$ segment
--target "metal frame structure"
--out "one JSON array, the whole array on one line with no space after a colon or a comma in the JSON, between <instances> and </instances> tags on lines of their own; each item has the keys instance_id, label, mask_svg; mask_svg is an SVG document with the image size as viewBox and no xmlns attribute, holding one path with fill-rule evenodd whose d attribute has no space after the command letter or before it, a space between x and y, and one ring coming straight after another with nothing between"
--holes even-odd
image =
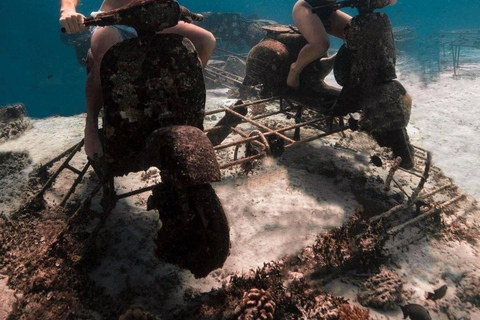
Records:
<instances>
[{"instance_id":1,"label":"metal frame structure","mask_svg":"<svg viewBox=\"0 0 480 320\"><path fill-rule=\"evenodd\" d=\"M232 108L226 107L206 112L206 116L216 115L226 113L241 120L234 125L224 125L225 129L230 131L229 138L213 147L218 154L227 148L232 148L233 160L219 164L221 169L225 169L263 158L272 154L273 147L269 141L269 137L274 137L282 141L282 147L286 149L303 144L335 134L341 134L349 128L342 117L333 119L305 106L296 104L290 100L279 97L274 97L249 102L237 105L234 107L251 107L259 104L270 103L278 105L278 109L255 116L245 116L237 112ZM386 180L385 190L389 188L391 183L395 183L406 196L409 203L413 203L422 189L430 169L431 157L429 153L421 148L415 147L415 155L419 163L425 167L424 171L417 169L407 170L403 169L394 163ZM67 157L35 197L40 198L63 170L68 169L78 175L65 195L60 204L63 208L77 186L82 180L92 163L91 159L80 169L73 168L69 163L77 152L81 150L84 140L67 150L45 165L49 166L63 158ZM114 189L114 183L113 178L106 180L99 176L100 180L88 197L84 201L79 209L83 209L102 188L104 193L102 203L106 211L112 210L118 200L152 190L154 186L150 186L122 194L115 194ZM419 183L413 195L409 195L393 177L398 170L406 172L419 179ZM292 124L275 128L268 126L267 121L276 116L282 116L292 120ZM252 154L248 154L239 158L239 148L253 145L257 151ZM310 129L308 134L301 134L301 128ZM302 116L303 111L308 111L308 119ZM207 134L218 127L213 127L205 130Z\"/></svg>"},{"instance_id":2,"label":"metal frame structure","mask_svg":"<svg viewBox=\"0 0 480 320\"><path fill-rule=\"evenodd\" d=\"M205 130L206 134L219 129L226 133L225 138L214 146L219 160L222 152L231 148L232 160L219 164L222 170L264 158L275 153L274 149L278 147L279 140L282 148L287 149L297 145L303 144L332 135L338 134L343 135L345 130L350 129L344 117L332 118L321 113L317 107L310 107L283 97L278 96L243 103L230 107L224 107L205 112L205 116L222 115L230 117L235 120ZM416 206L418 211L421 202L441 191L456 187L452 184L445 185L427 194L421 193L429 176L431 168L431 154L424 149L414 146L416 165L413 169L407 170L400 167L401 158L393 160L383 188L388 191L394 183L405 196L407 201L371 219L374 222L388 217L394 213ZM154 186L150 186L122 194L116 194L114 187L114 178L105 179L95 170L100 180L73 215L71 220L89 205L93 197L103 188L102 205L105 211L96 230L100 229L110 212L114 208L117 201L124 198L152 190ZM78 175L71 187L59 205L64 206L90 167L96 165L89 160L82 169L73 168L69 163L73 157L83 146L83 141L67 150L45 165L49 166L65 157L67 157L32 201L41 197L63 170L67 168ZM409 225L437 213L447 206L463 198L463 194L439 204L434 204L432 209L391 229L386 232L392 235ZM233 77L227 73L218 71L218 68L206 67L206 77L213 77L225 83L229 82L236 86L242 79L237 76ZM409 174L413 184L414 178L418 181L412 193L407 192L395 178L395 174L400 171ZM255 115L251 111L244 114L235 111L239 108L251 108L268 102L273 110ZM293 122L280 127L269 125L269 120L279 116L285 117ZM254 151L239 157L239 149L243 147ZM273 146L271 141L276 141Z\"/></svg>"},{"instance_id":3,"label":"metal frame structure","mask_svg":"<svg viewBox=\"0 0 480 320\"><path fill-rule=\"evenodd\" d=\"M471 48L480 49L480 29L465 29L461 30L447 30L438 31L436 36L439 42L439 45L442 46L444 52L443 53L445 56L445 46L447 45L451 48L452 60L453 64L454 76L459 76L458 71L460 67L460 56L462 48Z\"/></svg>"}]
</instances>

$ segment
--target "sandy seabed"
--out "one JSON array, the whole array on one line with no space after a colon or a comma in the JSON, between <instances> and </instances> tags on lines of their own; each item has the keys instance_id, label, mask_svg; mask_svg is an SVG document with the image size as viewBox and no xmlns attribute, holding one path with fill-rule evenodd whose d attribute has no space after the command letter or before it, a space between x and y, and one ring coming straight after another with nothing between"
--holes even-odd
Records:
<instances>
[{"instance_id":1,"label":"sandy seabed","mask_svg":"<svg viewBox=\"0 0 480 320\"><path fill-rule=\"evenodd\" d=\"M380 155L388 165L388 153L363 134L349 132L345 137L333 136L288 150L279 158L260 161L249 175L242 174L241 170L224 170L222 181L212 185L222 203L230 225L231 252L224 266L202 279L195 279L190 272L157 260L153 239L160 227L158 212L145 210L148 194L141 194L119 201L97 238L101 252L83 276L73 280L59 271L59 278L74 291L87 290L77 295L79 300L66 306L65 300L75 295L66 289L52 290L47 276L41 274L48 263L39 259L65 224L55 209L74 178L72 173L62 173L45 195L48 214L41 218L34 214L19 222L3 221L2 228L10 231L3 233L0 266L0 320L10 314L21 315L21 319L37 319L39 314L51 315L50 319L64 319L57 314L66 314L83 303L88 314L77 313L73 318L111 319L117 317L132 305L137 305L162 319L174 319L174 314L186 314L193 319L200 319L200 311L194 316L183 309L204 293L217 292L234 278L255 270L265 272L265 263L291 263L292 268L281 267L285 286L294 279L308 279L309 286L321 287L321 291L347 299L352 305L361 306L359 300L375 301L384 292L391 308L369 308L372 319L403 319L399 305L414 303L424 306L434 319L480 319L480 300L479 213L477 200L480 195L480 182L477 157L480 153L478 108L480 99L477 80L473 78L453 78L450 72L441 73L436 80L426 82L400 68L399 79L413 98L414 104L408 131L413 144L433 152L434 169L425 187L426 192L453 181L458 188L437 194L432 201L439 204L463 193L464 198L443 210L441 222L431 220L406 227L401 233L388 239L383 247L388 253L388 259L372 265L370 270L355 273L355 267L341 268L320 279L313 277L317 268L307 267L310 262L307 252L325 232L346 224L362 204L385 210L404 201L396 196L384 199L371 199L351 186L359 179L381 183L388 173L388 166L376 167L370 162L370 155ZM45 163L81 140L85 115L30 120L34 127L16 139L0 144L0 153L14 153L17 165L6 167L8 172L2 176L0 212L8 216L17 210L33 192L28 176L38 166ZM158 171L153 170L148 174L139 173L116 179L117 191L127 191L159 181ZM225 90L210 90L207 99L207 110L234 103L226 95ZM92 188L96 178L88 172L75 195L79 199ZM449 286L445 297L435 302L425 299L424 294L445 285ZM385 283L378 279L369 299L359 298L375 275L386 275ZM409 191L418 183L412 176L400 174L399 182ZM69 252L54 263L60 269L70 270L65 261L74 259L76 252ZM304 309L297 319L325 319ZM72 165L80 167L87 162L82 153L72 159ZM100 200L97 196L91 204L91 211L101 211ZM66 248L82 239L80 235L70 238ZM26 240L22 243L12 235L16 229ZM213 125L217 120L207 117L206 127ZM395 186L388 195L401 194ZM101 298L96 304L93 291ZM212 318L222 319L212 310ZM330 75L326 82L335 83ZM292 263L297 256L300 262ZM30 261L21 258L28 255Z\"/></svg>"}]
</instances>

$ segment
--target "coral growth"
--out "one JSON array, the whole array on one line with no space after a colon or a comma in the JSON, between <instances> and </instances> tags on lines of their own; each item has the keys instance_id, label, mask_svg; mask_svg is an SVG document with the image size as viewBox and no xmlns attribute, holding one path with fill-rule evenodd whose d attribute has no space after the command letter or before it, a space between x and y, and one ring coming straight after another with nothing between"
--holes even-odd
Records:
<instances>
[{"instance_id":1,"label":"coral growth","mask_svg":"<svg viewBox=\"0 0 480 320\"><path fill-rule=\"evenodd\" d=\"M29 129L33 126L32 125L29 121L25 121L23 120L21 121L16 121L10 122L6 124L0 124L0 143L8 140L13 138L17 138L20 134Z\"/></svg>"},{"instance_id":2,"label":"coral growth","mask_svg":"<svg viewBox=\"0 0 480 320\"><path fill-rule=\"evenodd\" d=\"M267 290L253 288L244 293L240 306L241 314L238 318L238 320L246 320L250 319L261 320L274 320L273 314L275 313L275 309L276 305L272 298L271 294Z\"/></svg>"},{"instance_id":3,"label":"coral growth","mask_svg":"<svg viewBox=\"0 0 480 320\"><path fill-rule=\"evenodd\" d=\"M402 288L403 286L402 281L397 274L383 267L380 272L381 273L376 274L371 277L364 283L363 288L359 293L357 297L359 303L365 306L386 310L392 310L396 308L396 303L401 302L402 298Z\"/></svg>"},{"instance_id":4,"label":"coral growth","mask_svg":"<svg viewBox=\"0 0 480 320\"><path fill-rule=\"evenodd\" d=\"M149 312L140 307L136 307L134 306L130 308L123 314L117 319L121 320L155 320L160 319Z\"/></svg>"},{"instance_id":5,"label":"coral growth","mask_svg":"<svg viewBox=\"0 0 480 320\"><path fill-rule=\"evenodd\" d=\"M380 224L372 226L365 222L363 209L359 208L349 221L343 226L332 230L319 237L314 245L305 249L299 254L278 262L271 262L256 270L252 270L249 274L237 275L233 276L214 297L200 299L200 304L195 315L195 319L269 319L281 317L285 319L313 319L328 320L351 319L369 319L368 311L357 307L350 308L347 301L343 298L325 293L316 278L328 274L329 276L352 269L363 270L375 270L385 258L384 249L385 238ZM393 278L392 274L383 272L380 277ZM395 281L394 290L401 288L401 284ZM219 308L223 308L224 312L220 314ZM396 297L386 301L396 301ZM295 274L292 278L292 269Z\"/></svg>"},{"instance_id":6,"label":"coral growth","mask_svg":"<svg viewBox=\"0 0 480 320\"><path fill-rule=\"evenodd\" d=\"M338 320L368 320L372 319L369 315L369 311L368 309L364 309L356 306L351 307L349 304L344 304L340 306L340 314Z\"/></svg>"},{"instance_id":7,"label":"coral growth","mask_svg":"<svg viewBox=\"0 0 480 320\"><path fill-rule=\"evenodd\" d=\"M317 265L318 273L337 272L353 269L369 271L372 266L378 266L385 258L384 246L386 239L383 235L383 228L381 224L369 225L362 218L363 213L361 208L360 208L345 225L334 229L319 237L313 246L313 252Z\"/></svg>"}]
</instances>

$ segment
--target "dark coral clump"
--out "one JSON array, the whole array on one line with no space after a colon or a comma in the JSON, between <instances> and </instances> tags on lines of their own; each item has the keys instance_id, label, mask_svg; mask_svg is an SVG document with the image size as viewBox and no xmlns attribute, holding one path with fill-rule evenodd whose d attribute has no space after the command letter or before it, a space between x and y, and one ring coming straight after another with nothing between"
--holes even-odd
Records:
<instances>
[{"instance_id":1,"label":"dark coral clump","mask_svg":"<svg viewBox=\"0 0 480 320\"><path fill-rule=\"evenodd\" d=\"M344 304L340 306L340 315L338 320L368 320L372 319L369 315L369 311L368 309L364 309L356 306L352 306L352 307L348 304Z\"/></svg>"},{"instance_id":2,"label":"dark coral clump","mask_svg":"<svg viewBox=\"0 0 480 320\"><path fill-rule=\"evenodd\" d=\"M383 227L380 223L372 225L368 224L361 216L362 212L357 212L352 217L348 223L341 227L335 228L318 238L312 248L317 267L317 273L336 273L353 269L361 271L368 271L378 266L386 257L384 246L386 239L383 234Z\"/></svg>"},{"instance_id":3,"label":"dark coral clump","mask_svg":"<svg viewBox=\"0 0 480 320\"><path fill-rule=\"evenodd\" d=\"M292 320L302 318L325 320L340 320L340 307L347 302L344 298L328 294L317 288L313 288L304 278L294 280L286 286L285 281L287 270L284 263L271 262L267 264L248 275L233 276L223 288L215 293L213 298L212 292L201 298L194 316L195 319L233 319L237 320L250 319L281 319Z\"/></svg>"},{"instance_id":4,"label":"dark coral clump","mask_svg":"<svg viewBox=\"0 0 480 320\"><path fill-rule=\"evenodd\" d=\"M396 273L385 268L382 268L380 272L372 276L364 283L362 288L357 297L359 303L365 306L386 310L393 310L397 307L397 303L402 301L402 292L403 284L401 279Z\"/></svg>"}]
</instances>

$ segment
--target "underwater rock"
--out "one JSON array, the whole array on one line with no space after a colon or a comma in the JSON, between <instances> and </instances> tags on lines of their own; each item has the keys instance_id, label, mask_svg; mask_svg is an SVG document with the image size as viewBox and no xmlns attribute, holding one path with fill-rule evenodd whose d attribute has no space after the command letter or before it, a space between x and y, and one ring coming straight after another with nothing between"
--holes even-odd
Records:
<instances>
[{"instance_id":1,"label":"underwater rock","mask_svg":"<svg viewBox=\"0 0 480 320\"><path fill-rule=\"evenodd\" d=\"M3 123L7 123L13 121L22 121L24 117L26 114L26 109L24 105L20 103L20 104L11 105L0 107L0 122Z\"/></svg>"},{"instance_id":2,"label":"underwater rock","mask_svg":"<svg viewBox=\"0 0 480 320\"><path fill-rule=\"evenodd\" d=\"M471 272L466 274L464 278L459 282L459 288L457 288L457 295L461 301L465 302L469 302L476 306L476 307L480 307L480 276Z\"/></svg>"},{"instance_id":3,"label":"underwater rock","mask_svg":"<svg viewBox=\"0 0 480 320\"><path fill-rule=\"evenodd\" d=\"M389 310L393 310L396 308L396 304L402 300L402 291L403 283L399 276L395 273L383 267L379 273L369 278L363 285L362 290L358 293L357 298L361 305L381 309L385 311Z\"/></svg>"},{"instance_id":4,"label":"underwater rock","mask_svg":"<svg viewBox=\"0 0 480 320\"><path fill-rule=\"evenodd\" d=\"M30 166L32 161L28 152L0 152L0 214L8 215L16 211L20 206L24 204L25 196L29 194L30 189L29 184L28 169Z\"/></svg>"},{"instance_id":5,"label":"underwater rock","mask_svg":"<svg viewBox=\"0 0 480 320\"><path fill-rule=\"evenodd\" d=\"M30 122L25 120L26 112L25 106L22 104L16 104L14 105L0 107L0 143L8 140L17 137L32 126Z\"/></svg>"}]
</instances>

